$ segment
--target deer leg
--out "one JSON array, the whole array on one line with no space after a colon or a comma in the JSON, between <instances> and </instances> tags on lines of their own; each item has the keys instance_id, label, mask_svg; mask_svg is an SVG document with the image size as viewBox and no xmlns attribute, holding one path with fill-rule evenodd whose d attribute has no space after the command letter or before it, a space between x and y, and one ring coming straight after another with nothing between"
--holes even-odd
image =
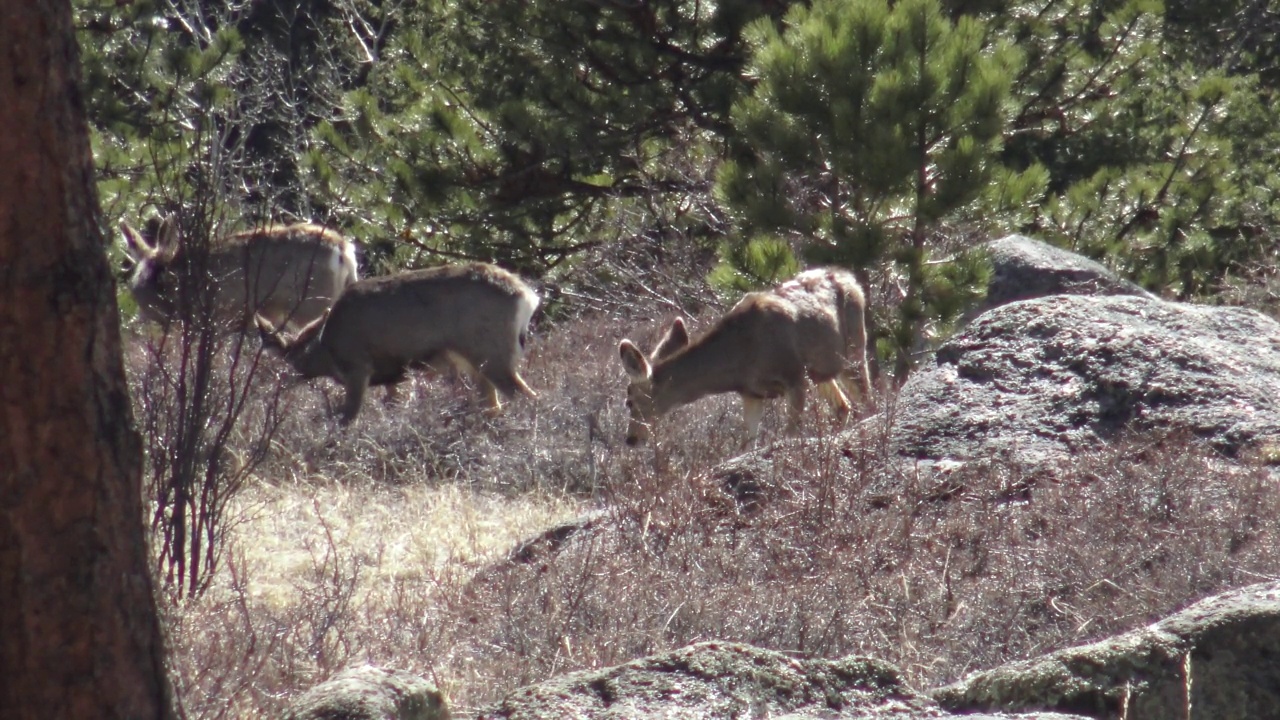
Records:
<instances>
[{"instance_id":1,"label":"deer leg","mask_svg":"<svg viewBox=\"0 0 1280 720\"><path fill-rule=\"evenodd\" d=\"M370 377L367 372L360 372L349 375L344 384L346 393L340 421L343 426L349 425L357 416L362 405L364 395L368 385Z\"/></svg>"},{"instance_id":2,"label":"deer leg","mask_svg":"<svg viewBox=\"0 0 1280 720\"><path fill-rule=\"evenodd\" d=\"M502 404L499 395L499 388L489 377L466 358L452 351L447 351L446 356L448 360L459 373L471 379L478 387L482 394L484 413L492 418L501 412Z\"/></svg>"},{"instance_id":3,"label":"deer leg","mask_svg":"<svg viewBox=\"0 0 1280 720\"><path fill-rule=\"evenodd\" d=\"M528 386L518 372L511 372L511 380L514 391L531 398L537 399L538 395L533 389Z\"/></svg>"},{"instance_id":4,"label":"deer leg","mask_svg":"<svg viewBox=\"0 0 1280 720\"><path fill-rule=\"evenodd\" d=\"M761 419L764 413L765 401L759 398L742 395L743 415L746 434L743 445L747 446L758 438Z\"/></svg>"},{"instance_id":5,"label":"deer leg","mask_svg":"<svg viewBox=\"0 0 1280 720\"><path fill-rule=\"evenodd\" d=\"M485 367L481 372L502 394L509 398L521 393L533 399L538 397L536 392L529 388L518 372L501 370L489 367Z\"/></svg>"},{"instance_id":6,"label":"deer leg","mask_svg":"<svg viewBox=\"0 0 1280 720\"><path fill-rule=\"evenodd\" d=\"M831 405L839 423L843 425L851 410L850 401L842 389L838 377L819 384L817 388L820 394L827 399Z\"/></svg>"},{"instance_id":7,"label":"deer leg","mask_svg":"<svg viewBox=\"0 0 1280 720\"><path fill-rule=\"evenodd\" d=\"M847 366L845 370L841 375L846 387L850 389L859 404L873 409L875 405L870 374L870 367L864 345L864 350L860 353L855 353L855 363L851 366ZM865 333L862 340L865 342Z\"/></svg>"},{"instance_id":8,"label":"deer leg","mask_svg":"<svg viewBox=\"0 0 1280 720\"><path fill-rule=\"evenodd\" d=\"M787 392L789 415L786 431L788 435L796 435L798 432L806 401L805 394L806 396L805 383L801 381L790 388Z\"/></svg>"},{"instance_id":9,"label":"deer leg","mask_svg":"<svg viewBox=\"0 0 1280 720\"><path fill-rule=\"evenodd\" d=\"M496 417L501 413L502 407L501 398L497 386L486 377L480 374L476 374L476 379L482 390L484 398L484 414L489 417Z\"/></svg>"},{"instance_id":10,"label":"deer leg","mask_svg":"<svg viewBox=\"0 0 1280 720\"><path fill-rule=\"evenodd\" d=\"M490 373L478 373L477 377L485 388L490 400L490 407L494 413L501 409L499 393L509 399L520 393L530 398L538 398L537 392L531 390L518 373Z\"/></svg>"},{"instance_id":11,"label":"deer leg","mask_svg":"<svg viewBox=\"0 0 1280 720\"><path fill-rule=\"evenodd\" d=\"M855 368L850 368L837 379L848 395L857 405L874 410L875 404L868 368L865 363Z\"/></svg>"}]
</instances>

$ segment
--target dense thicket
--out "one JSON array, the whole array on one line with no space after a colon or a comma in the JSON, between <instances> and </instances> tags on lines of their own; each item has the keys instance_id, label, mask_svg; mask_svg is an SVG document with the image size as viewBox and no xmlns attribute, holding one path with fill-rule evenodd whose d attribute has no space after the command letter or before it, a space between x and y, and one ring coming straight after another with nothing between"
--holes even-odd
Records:
<instances>
[{"instance_id":1,"label":"dense thicket","mask_svg":"<svg viewBox=\"0 0 1280 720\"><path fill-rule=\"evenodd\" d=\"M858 268L887 312L880 320L882 349L906 361L914 344L945 327L983 275L966 248L995 232L1024 231L1099 258L1147 286L1177 298L1212 295L1234 280L1274 264L1278 179L1271 166L1280 137L1270 118L1280 73L1280 17L1262 0L1231 4L1178 0L816 0L812 3L672 0L576 0L569 2L270 0L254 3L78 0L101 188L109 219L214 205L198 216L222 224L297 217L332 223L361 239L372 271L462 257L489 258L535 274L573 263L583 249L636 237L719 248L725 262L712 277L725 288L769 281L806 261L836 261Z\"/></svg>"}]
</instances>

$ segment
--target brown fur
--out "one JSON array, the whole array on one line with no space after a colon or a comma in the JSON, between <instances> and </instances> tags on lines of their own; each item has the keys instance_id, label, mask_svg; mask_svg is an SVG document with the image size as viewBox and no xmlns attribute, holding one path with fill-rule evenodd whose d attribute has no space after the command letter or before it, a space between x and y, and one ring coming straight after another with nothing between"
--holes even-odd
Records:
<instances>
[{"instance_id":1,"label":"brown fur","mask_svg":"<svg viewBox=\"0 0 1280 720\"><path fill-rule=\"evenodd\" d=\"M235 233L221 239L220 243L226 245L244 245L262 237L267 237L288 242L297 241L308 243L317 242L343 251L350 241L332 229L321 225L310 223L298 223L290 225L270 225L263 228Z\"/></svg>"},{"instance_id":2,"label":"brown fur","mask_svg":"<svg viewBox=\"0 0 1280 720\"><path fill-rule=\"evenodd\" d=\"M735 392L741 396L748 440L756 437L764 400L786 395L791 410L790 427L794 430L805 404L806 377L828 396L841 419L851 410L846 392L853 392L862 402L871 402L871 386L866 360L865 298L853 274L834 268L807 271L769 291L747 294L701 338L690 343L683 321L677 318L648 359L630 340L622 340L618 350L631 381L627 391L631 417L627 438L629 445L647 441L652 423L671 410L712 394Z\"/></svg>"},{"instance_id":3,"label":"brown fur","mask_svg":"<svg viewBox=\"0 0 1280 720\"><path fill-rule=\"evenodd\" d=\"M316 320L292 337L279 331L263 317L258 320L265 342L278 350L304 378L328 376L345 385L346 394L341 421L349 424L359 411L368 385L393 384L403 380L411 368L449 363L475 378L482 388L489 411L500 410L499 394L509 397L518 393L536 397L518 373L526 327L539 302L537 294L516 275L491 265L474 263L409 272L359 281L345 290L326 317Z\"/></svg>"},{"instance_id":4,"label":"brown fur","mask_svg":"<svg viewBox=\"0 0 1280 720\"><path fill-rule=\"evenodd\" d=\"M166 326L175 319L211 318L224 332L237 332L251 325L254 314L261 314L273 324L300 327L322 316L345 287L358 279L354 246L340 234L315 224L266 227L223 237L212 243L202 267L194 267L195 257L184 249L175 218L169 217L160 223L153 243L127 224L121 224L126 250L135 264L128 284L143 317ZM201 282L194 292L179 293L180 283ZM194 306L181 309L177 304L185 296ZM208 288L208 296L197 291ZM207 297L207 306L200 304Z\"/></svg>"}]
</instances>

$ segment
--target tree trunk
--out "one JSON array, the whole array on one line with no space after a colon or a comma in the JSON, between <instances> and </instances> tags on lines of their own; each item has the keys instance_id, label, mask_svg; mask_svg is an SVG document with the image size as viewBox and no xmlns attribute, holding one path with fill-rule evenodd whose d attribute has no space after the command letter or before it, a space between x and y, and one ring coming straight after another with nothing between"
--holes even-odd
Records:
<instances>
[{"instance_id":1,"label":"tree trunk","mask_svg":"<svg viewBox=\"0 0 1280 720\"><path fill-rule=\"evenodd\" d=\"M147 566L141 507L141 444L133 425L122 362L117 308L98 213L69 0L0 0L0 224L0 713L6 718L173 718L172 696L164 671L161 634Z\"/></svg>"}]
</instances>

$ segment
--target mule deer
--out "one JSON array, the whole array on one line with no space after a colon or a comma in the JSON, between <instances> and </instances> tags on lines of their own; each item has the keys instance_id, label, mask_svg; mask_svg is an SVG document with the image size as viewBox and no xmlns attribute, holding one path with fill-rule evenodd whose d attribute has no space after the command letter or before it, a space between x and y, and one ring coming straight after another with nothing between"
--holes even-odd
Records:
<instances>
[{"instance_id":1,"label":"mule deer","mask_svg":"<svg viewBox=\"0 0 1280 720\"><path fill-rule=\"evenodd\" d=\"M518 393L536 397L518 373L527 326L541 298L516 275L487 264L477 263L416 271L358 281L346 289L326 316L303 327L294 337L282 332L260 315L257 321L266 345L276 348L303 378L327 376L343 384L346 393L341 420L346 425L358 415L367 386L399 383L411 368L448 363L474 378L484 392L486 408L493 414L502 408L499 393L510 398Z\"/></svg>"},{"instance_id":2,"label":"mule deer","mask_svg":"<svg viewBox=\"0 0 1280 720\"><path fill-rule=\"evenodd\" d=\"M174 215L161 220L153 243L125 222L121 226L126 252L134 263L128 285L143 317L166 327L175 319L211 318L222 332L235 332L251 328L255 314L262 314L274 325L300 327L322 316L343 289L358 278L354 244L335 232L312 223L263 228L226 236L209 244L207 252L183 246Z\"/></svg>"},{"instance_id":3,"label":"mule deer","mask_svg":"<svg viewBox=\"0 0 1280 720\"><path fill-rule=\"evenodd\" d=\"M866 357L865 298L853 274L839 269L810 269L769 291L747 294L703 336L692 343L682 320L677 317L649 358L630 340L620 341L619 354L631 381L626 393L630 416L627 444L640 445L650 437L652 423L671 410L710 395L736 391L742 398L747 443L757 437L765 400L785 395L790 407L789 429L795 431L806 402L806 375L830 401L842 422L852 409L846 390L867 404L873 400Z\"/></svg>"}]
</instances>

